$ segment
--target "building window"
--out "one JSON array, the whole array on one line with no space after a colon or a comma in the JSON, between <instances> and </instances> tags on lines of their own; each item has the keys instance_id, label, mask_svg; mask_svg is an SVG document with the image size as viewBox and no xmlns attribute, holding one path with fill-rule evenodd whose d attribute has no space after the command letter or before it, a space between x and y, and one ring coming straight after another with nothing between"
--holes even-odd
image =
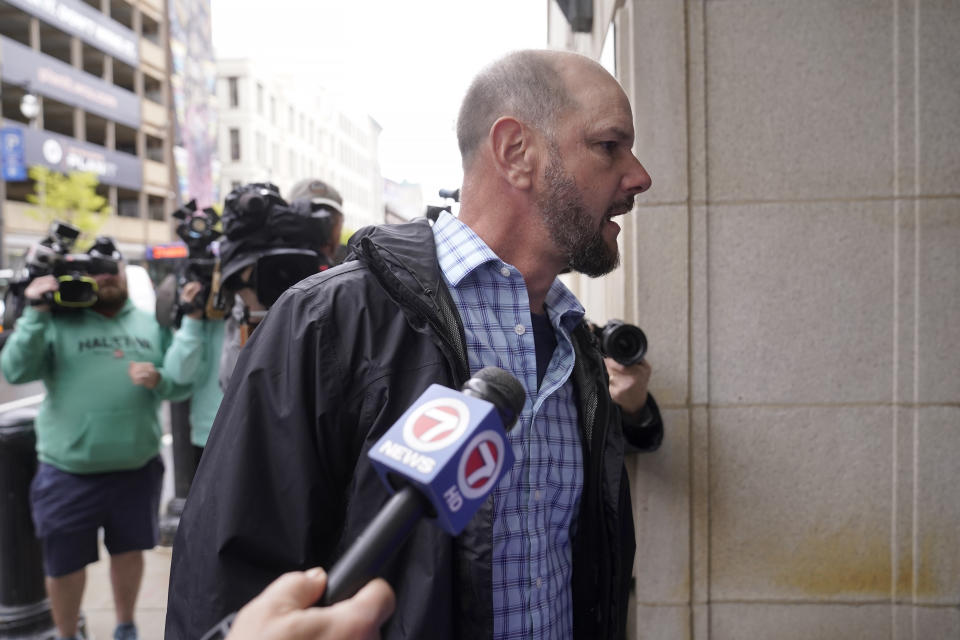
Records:
<instances>
[{"instance_id":1,"label":"building window","mask_svg":"<svg viewBox=\"0 0 960 640\"><path fill-rule=\"evenodd\" d=\"M151 220L163 221L164 217L165 203L164 198L148 194L147 198L148 216Z\"/></svg>"},{"instance_id":2,"label":"building window","mask_svg":"<svg viewBox=\"0 0 960 640\"><path fill-rule=\"evenodd\" d=\"M135 218L140 217L139 196L138 192L118 187L117 191L118 215L124 217L131 217Z\"/></svg>"},{"instance_id":3,"label":"building window","mask_svg":"<svg viewBox=\"0 0 960 640\"><path fill-rule=\"evenodd\" d=\"M162 139L147 134L145 135L146 149L145 157L150 160L161 163L164 162L164 144Z\"/></svg>"},{"instance_id":4,"label":"building window","mask_svg":"<svg viewBox=\"0 0 960 640\"><path fill-rule=\"evenodd\" d=\"M264 115L264 89L262 83L257 83L257 109L258 115Z\"/></svg>"},{"instance_id":5,"label":"building window","mask_svg":"<svg viewBox=\"0 0 960 640\"><path fill-rule=\"evenodd\" d=\"M163 89L163 85L161 80L152 76L148 73L143 73L144 97L153 102L162 105L164 104Z\"/></svg>"},{"instance_id":6,"label":"building window","mask_svg":"<svg viewBox=\"0 0 960 640\"><path fill-rule=\"evenodd\" d=\"M295 129L295 123L294 110L291 105L288 109L288 114L289 128L292 133Z\"/></svg>"},{"instance_id":7,"label":"building window","mask_svg":"<svg viewBox=\"0 0 960 640\"><path fill-rule=\"evenodd\" d=\"M272 95L270 98L270 116L271 124L276 125L276 98Z\"/></svg>"},{"instance_id":8,"label":"building window","mask_svg":"<svg viewBox=\"0 0 960 640\"><path fill-rule=\"evenodd\" d=\"M230 158L234 161L238 161L241 159L240 136L240 130L236 128L229 129L230 149Z\"/></svg>"},{"instance_id":9,"label":"building window","mask_svg":"<svg viewBox=\"0 0 960 640\"><path fill-rule=\"evenodd\" d=\"M229 104L230 108L237 108L239 105L239 86L238 88L239 81L238 77L227 77L228 84Z\"/></svg>"}]
</instances>

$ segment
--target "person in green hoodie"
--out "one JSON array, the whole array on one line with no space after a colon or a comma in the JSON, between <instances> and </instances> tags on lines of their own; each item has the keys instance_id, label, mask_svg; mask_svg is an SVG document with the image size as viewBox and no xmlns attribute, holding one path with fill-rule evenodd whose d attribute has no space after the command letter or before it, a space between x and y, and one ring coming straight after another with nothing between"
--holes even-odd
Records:
<instances>
[{"instance_id":1,"label":"person in green hoodie","mask_svg":"<svg viewBox=\"0 0 960 640\"><path fill-rule=\"evenodd\" d=\"M149 312L138 309L128 298L127 282L121 256L110 238L100 238L89 253L116 261L116 272L91 274L97 284L97 302L90 308L52 313L48 298L60 285L52 274L35 278L24 291L30 306L24 311L0 356L1 372L13 385L42 379L47 392L35 421L39 466L31 487L31 508L37 536L42 540L47 589L59 637L76 638L79 610L84 590L86 565L98 560L98 530L103 527L105 544L111 557L110 570L117 619L116 640L130 640L138 638L133 615L143 572L143 550L155 546L158 536L158 511L163 469L160 453L161 424L158 416L161 400L186 398L190 388L176 383L163 373L162 362L173 336Z\"/></svg>"}]
</instances>

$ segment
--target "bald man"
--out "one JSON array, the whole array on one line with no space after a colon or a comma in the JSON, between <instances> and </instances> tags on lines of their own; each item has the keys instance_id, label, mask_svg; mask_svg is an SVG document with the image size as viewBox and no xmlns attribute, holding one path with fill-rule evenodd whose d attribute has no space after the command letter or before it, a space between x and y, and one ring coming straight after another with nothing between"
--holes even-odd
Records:
<instances>
[{"instance_id":1,"label":"bald man","mask_svg":"<svg viewBox=\"0 0 960 640\"><path fill-rule=\"evenodd\" d=\"M432 226L426 221L364 229L353 236L351 260L296 285L278 301L241 356L184 512L174 550L167 628L168 638L192 638L244 603L283 572L333 564L390 497L365 455L369 449L432 382L456 388L485 365L505 368L523 384L527 398L520 420L509 436L517 461L461 535L455 538L422 521L382 573L396 592L396 612L382 630L384 638L623 638L635 545L628 481L623 465L624 451L656 449L664 433L656 404L646 391L651 369L645 361L627 368L604 360L585 322L583 307L556 277L567 268L596 277L618 266L617 218L632 211L634 197L650 188L651 179L633 152L634 130L630 104L616 80L591 59L568 53L523 50L496 61L477 76L463 100L457 130L464 171L459 218L443 213Z\"/></svg>"}]
</instances>

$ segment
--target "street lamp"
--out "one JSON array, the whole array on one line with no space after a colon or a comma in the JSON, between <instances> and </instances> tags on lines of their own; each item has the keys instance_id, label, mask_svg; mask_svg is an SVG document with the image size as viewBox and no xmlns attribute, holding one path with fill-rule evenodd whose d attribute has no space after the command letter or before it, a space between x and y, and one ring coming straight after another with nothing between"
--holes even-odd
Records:
<instances>
[{"instance_id":1,"label":"street lamp","mask_svg":"<svg viewBox=\"0 0 960 640\"><path fill-rule=\"evenodd\" d=\"M38 116L40 112L40 106L38 98L29 91L22 96L20 103L20 110L22 115L29 120L31 125Z\"/></svg>"}]
</instances>

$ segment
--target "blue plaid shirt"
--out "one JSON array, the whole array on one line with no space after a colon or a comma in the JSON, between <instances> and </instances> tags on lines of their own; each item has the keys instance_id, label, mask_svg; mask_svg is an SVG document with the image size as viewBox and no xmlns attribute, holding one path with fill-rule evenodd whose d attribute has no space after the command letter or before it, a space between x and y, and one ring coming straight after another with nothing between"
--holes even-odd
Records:
<instances>
[{"instance_id":1,"label":"blue plaid shirt","mask_svg":"<svg viewBox=\"0 0 960 640\"><path fill-rule=\"evenodd\" d=\"M583 472L580 431L571 375L575 361L570 333L584 316L584 308L559 280L554 281L545 300L546 310L558 342L541 386L538 390L534 336L526 285L518 269L502 261L468 226L444 212L433 227L440 267L464 325L471 374L486 366L497 366L513 374L526 388L526 400L520 420L508 435L517 461L493 492L492 586L494 638L566 639L572 637L571 538L583 485Z\"/></svg>"}]
</instances>

